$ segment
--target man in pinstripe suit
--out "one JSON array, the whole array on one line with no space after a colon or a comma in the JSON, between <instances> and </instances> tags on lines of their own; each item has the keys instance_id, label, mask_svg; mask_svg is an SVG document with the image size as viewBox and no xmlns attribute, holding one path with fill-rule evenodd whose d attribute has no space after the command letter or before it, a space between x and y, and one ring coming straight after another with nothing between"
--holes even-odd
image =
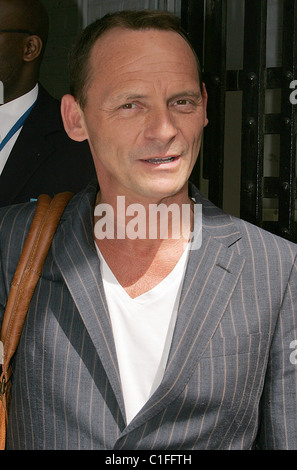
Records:
<instances>
[{"instance_id":1,"label":"man in pinstripe suit","mask_svg":"<svg viewBox=\"0 0 297 470\"><path fill-rule=\"evenodd\" d=\"M203 129L206 124L206 92L201 82L198 63L175 18L166 13L126 12L105 17L86 28L74 51L72 59L72 94L63 97L62 112L66 131L75 141L88 138L99 179L71 200L63 215L29 309L14 364L13 395L9 418L8 449L148 449L297 449L297 339L296 324L297 280L296 245L224 213L204 198L188 181L198 153ZM121 224L117 196L124 196L125 209L136 203L145 209L151 204L188 206L191 215L181 236L175 239L172 224L167 238L94 237L94 228L100 219L100 208L114 208L117 228ZM0 318L3 313L12 277L34 212L35 203L3 208L0 213ZM202 245L194 250L189 239L197 221L193 204L202 204Z\"/></svg>"}]
</instances>

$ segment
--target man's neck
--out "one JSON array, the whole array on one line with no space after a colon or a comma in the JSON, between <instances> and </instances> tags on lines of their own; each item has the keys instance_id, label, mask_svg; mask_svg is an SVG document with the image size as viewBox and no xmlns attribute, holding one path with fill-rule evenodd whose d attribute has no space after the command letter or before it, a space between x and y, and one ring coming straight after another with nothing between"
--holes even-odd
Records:
<instances>
[{"instance_id":1,"label":"man's neck","mask_svg":"<svg viewBox=\"0 0 297 470\"><path fill-rule=\"evenodd\" d=\"M102 204L99 194L94 219L94 225L95 241L103 257L116 278L129 295L133 298L151 289L165 278L172 270L184 252L191 238L194 221L194 212L193 203L188 197L186 205L176 204L174 218L165 203L159 215L156 219L155 205L152 213L147 212L150 205L134 207L135 211L134 216L127 215L128 206L120 203L117 207L113 205ZM119 215L121 206L123 213ZM184 209L184 215L179 211Z\"/></svg>"},{"instance_id":2,"label":"man's neck","mask_svg":"<svg viewBox=\"0 0 297 470\"><path fill-rule=\"evenodd\" d=\"M17 86L12 90L4 86L4 101L3 105L14 100L28 93L36 86L37 82L36 80L31 80L28 82L22 83Z\"/></svg>"},{"instance_id":3,"label":"man's neck","mask_svg":"<svg viewBox=\"0 0 297 470\"><path fill-rule=\"evenodd\" d=\"M125 246L126 253L130 253L139 254L149 252L158 252L160 249L165 251L173 246L177 246L178 240L182 245L187 244L191 236L194 218L194 202L187 196L180 195L176 198L163 198L159 204L155 202L142 204L138 202L137 204L129 204L124 196L118 196L112 199L110 203L103 202L100 191L97 196L94 221L95 231L95 237L97 238L98 246L102 243L104 239L109 239L109 246L120 247L121 251Z\"/></svg>"}]
</instances>

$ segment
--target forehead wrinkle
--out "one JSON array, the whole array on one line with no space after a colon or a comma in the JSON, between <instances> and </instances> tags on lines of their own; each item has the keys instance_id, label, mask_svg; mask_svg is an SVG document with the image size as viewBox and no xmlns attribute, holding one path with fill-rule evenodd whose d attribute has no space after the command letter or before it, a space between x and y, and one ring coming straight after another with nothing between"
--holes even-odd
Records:
<instances>
[{"instance_id":1,"label":"forehead wrinkle","mask_svg":"<svg viewBox=\"0 0 297 470\"><path fill-rule=\"evenodd\" d=\"M172 86L179 82L187 82L186 88L193 88L197 86L200 90L198 72L197 74L195 68L195 73L193 76L187 69L173 70L169 70L166 68L163 70L152 70L148 71L141 68L138 70L127 70L120 74L119 70L110 76L109 84L111 89L114 83L116 88L120 89L118 95L146 95L148 90L150 89L152 85L156 88L172 85ZM163 79L164 76L169 78ZM120 82L119 80L119 76L121 76ZM139 87L141 90L137 91ZM127 93L125 90L126 87Z\"/></svg>"},{"instance_id":2,"label":"forehead wrinkle","mask_svg":"<svg viewBox=\"0 0 297 470\"><path fill-rule=\"evenodd\" d=\"M179 62L175 58L171 60L168 58L164 60L164 54L155 55L139 57L128 60L124 63L120 64L117 63L118 71L120 71L127 68L127 73L168 73L190 73L192 66L196 70L195 64L188 60L184 60L184 56ZM180 69L175 68L179 63ZM162 60L160 60L160 55L161 57Z\"/></svg>"},{"instance_id":3,"label":"forehead wrinkle","mask_svg":"<svg viewBox=\"0 0 297 470\"><path fill-rule=\"evenodd\" d=\"M195 58L191 50L187 47L181 55L176 55L174 50L165 51L161 44L160 48L145 44L146 48L144 51L137 47L135 55L131 54L130 47L125 49L125 40L119 44L112 40L109 48L106 47L107 36L102 43L98 42L94 47L91 53L90 59L89 78L88 82L90 86L100 80L100 74L107 87L111 92L114 86L115 101L117 97L133 95L137 95L141 96L146 95L146 88L151 86L151 81L156 82L155 78L159 76L161 82L164 75L168 76L168 82L172 83L176 80L190 79L194 85L198 84L200 90L198 72ZM127 45L131 43L131 37L128 37ZM157 82L153 86L158 87ZM127 90L127 95L125 91L125 85Z\"/></svg>"},{"instance_id":4,"label":"forehead wrinkle","mask_svg":"<svg viewBox=\"0 0 297 470\"><path fill-rule=\"evenodd\" d=\"M177 62L187 70L193 69L197 70L196 61L192 52L189 48L186 53L180 56L178 61L174 51L166 51L166 57L164 61L164 50L162 47L156 50L153 46L145 51L137 51L136 55L132 56L130 55L128 46L126 55L123 47L118 47L111 52L104 44L97 43L97 47L94 47L91 53L90 59L92 72L100 73L103 66L105 71L110 65L113 72L117 73L126 68L131 68L131 70L127 70L127 72L135 73L139 72L146 73L144 67L147 69L155 66L160 67L160 63L164 68L164 72L169 72L168 67L174 67L175 72L177 72L176 67ZM169 55L174 55L171 61ZM156 73L160 73L159 69ZM134 65L137 67L133 69Z\"/></svg>"},{"instance_id":5,"label":"forehead wrinkle","mask_svg":"<svg viewBox=\"0 0 297 470\"><path fill-rule=\"evenodd\" d=\"M172 93L172 98L181 94L195 97L201 94L199 85L198 81L193 81L193 85L189 83L185 84L183 80L182 82L178 76L176 79L172 79L170 82L162 83L162 80L137 79L133 78L130 80L123 80L120 85L116 87L112 93L112 99L131 98L129 99L145 98L149 97L152 92L152 86L155 92L159 89L170 89L178 86L178 89ZM169 92L170 96L171 96L170 90ZM112 87L112 81L111 84Z\"/></svg>"}]
</instances>

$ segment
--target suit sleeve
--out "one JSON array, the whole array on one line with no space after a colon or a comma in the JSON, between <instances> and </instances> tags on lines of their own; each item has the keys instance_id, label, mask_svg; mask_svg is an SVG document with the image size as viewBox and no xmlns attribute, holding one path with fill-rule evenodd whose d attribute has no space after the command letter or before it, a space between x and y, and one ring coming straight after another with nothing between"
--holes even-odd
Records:
<instances>
[{"instance_id":1,"label":"suit sleeve","mask_svg":"<svg viewBox=\"0 0 297 470\"><path fill-rule=\"evenodd\" d=\"M3 318L12 280L29 230L34 215L36 204L34 203L30 203L28 204L24 204L9 206L6 208L0 208L0 326L1 328Z\"/></svg>"},{"instance_id":2,"label":"suit sleeve","mask_svg":"<svg viewBox=\"0 0 297 470\"><path fill-rule=\"evenodd\" d=\"M261 410L259 418L260 422L260 429L257 442L257 447L261 449L280 449L297 450L297 260L295 258L289 279L286 288L279 314L276 327L271 345L270 354L264 385L264 389L261 401Z\"/></svg>"}]
</instances>

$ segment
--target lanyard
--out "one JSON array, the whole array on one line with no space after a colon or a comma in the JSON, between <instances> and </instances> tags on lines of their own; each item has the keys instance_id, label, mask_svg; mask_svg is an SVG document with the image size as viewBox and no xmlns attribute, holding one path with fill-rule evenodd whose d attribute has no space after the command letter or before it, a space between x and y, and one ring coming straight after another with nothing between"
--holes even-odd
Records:
<instances>
[{"instance_id":1,"label":"lanyard","mask_svg":"<svg viewBox=\"0 0 297 470\"><path fill-rule=\"evenodd\" d=\"M0 144L0 151L2 150L7 143L12 137L23 125L26 119L29 114L35 103L33 103L33 104L18 120L10 130Z\"/></svg>"}]
</instances>

